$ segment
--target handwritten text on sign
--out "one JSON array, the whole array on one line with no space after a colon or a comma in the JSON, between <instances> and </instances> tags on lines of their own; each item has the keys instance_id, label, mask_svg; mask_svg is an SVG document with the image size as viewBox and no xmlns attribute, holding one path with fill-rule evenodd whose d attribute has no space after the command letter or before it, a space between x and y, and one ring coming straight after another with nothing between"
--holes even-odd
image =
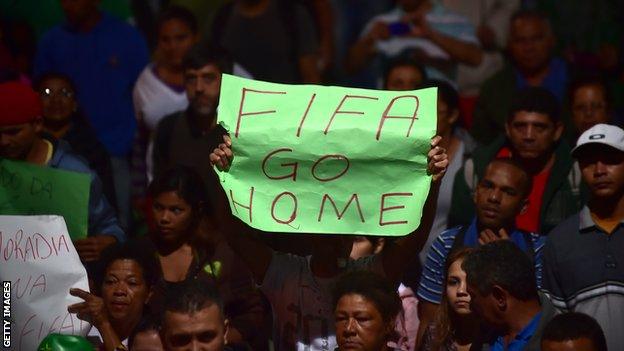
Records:
<instances>
[{"instance_id":1,"label":"handwritten text on sign","mask_svg":"<svg viewBox=\"0 0 624 351\"><path fill-rule=\"evenodd\" d=\"M63 216L67 224L71 238L78 239L86 237L88 226L88 209L90 186L90 178L88 174L73 172L35 165L24 162L13 161L6 159L0 159L0 215L58 215Z\"/></svg>"},{"instance_id":2,"label":"handwritten text on sign","mask_svg":"<svg viewBox=\"0 0 624 351\"><path fill-rule=\"evenodd\" d=\"M437 94L435 89L397 92L305 85L285 85L249 80L223 74L219 110L219 120L231 134L235 156L231 170L219 174L234 214L253 227L266 231L282 232L405 235L418 228L424 202L429 190L430 178L426 173L426 159L431 137L435 135Z\"/></svg>"},{"instance_id":3,"label":"handwritten text on sign","mask_svg":"<svg viewBox=\"0 0 624 351\"><path fill-rule=\"evenodd\" d=\"M0 216L0 279L11 282L12 350L36 350L41 340L50 333L85 335L90 325L78 319L75 314L67 313L68 305L82 301L69 295L69 288L74 287L88 291L87 275L69 236L63 218L58 216Z\"/></svg>"}]
</instances>

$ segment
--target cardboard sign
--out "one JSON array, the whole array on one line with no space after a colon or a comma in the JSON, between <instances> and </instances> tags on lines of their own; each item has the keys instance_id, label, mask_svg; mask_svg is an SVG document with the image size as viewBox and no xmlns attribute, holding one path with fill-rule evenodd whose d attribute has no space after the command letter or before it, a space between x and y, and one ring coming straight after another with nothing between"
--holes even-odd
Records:
<instances>
[{"instance_id":1,"label":"cardboard sign","mask_svg":"<svg viewBox=\"0 0 624 351\"><path fill-rule=\"evenodd\" d=\"M396 236L409 234L418 227L431 179L426 172L430 140L436 132L437 90L433 88L415 91L381 91L336 87L274 84L223 75L217 120L230 132L235 157L229 172L218 172L231 204L233 214L255 228L271 232L357 234Z\"/></svg>"},{"instance_id":2,"label":"cardboard sign","mask_svg":"<svg viewBox=\"0 0 624 351\"><path fill-rule=\"evenodd\" d=\"M88 213L90 185L90 177L86 174L61 170L33 165L23 162L12 161L5 159L0 159L0 214L5 215L59 215L64 217L72 239L86 238L88 229Z\"/></svg>"},{"instance_id":3,"label":"cardboard sign","mask_svg":"<svg viewBox=\"0 0 624 351\"><path fill-rule=\"evenodd\" d=\"M78 288L89 291L87 273L80 260L69 235L63 218L58 216L0 216L0 277L3 282L3 312L5 347L8 327L9 349L20 351L36 350L41 340L51 333L86 335L90 325L67 311L68 306L83 300L69 295L69 288Z\"/></svg>"}]
</instances>

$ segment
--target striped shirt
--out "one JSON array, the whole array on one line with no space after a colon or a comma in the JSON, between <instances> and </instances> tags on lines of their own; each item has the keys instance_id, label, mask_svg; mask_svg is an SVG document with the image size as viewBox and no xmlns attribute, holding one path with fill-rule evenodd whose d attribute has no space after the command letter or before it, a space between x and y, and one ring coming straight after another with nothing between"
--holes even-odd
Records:
<instances>
[{"instance_id":1,"label":"striped shirt","mask_svg":"<svg viewBox=\"0 0 624 351\"><path fill-rule=\"evenodd\" d=\"M436 304L440 304L444 289L445 265L446 259L453 246L455 239L464 227L459 226L447 230L443 232L436 238L428 252L423 269L417 293L418 298ZM525 252L532 249L535 266L535 270L537 286L540 287L542 278L542 251L545 242L545 238L535 233L529 233L530 239L533 247L528 249L523 232L514 229L509 238L520 247ZM474 220L466 230L463 246L474 247L478 246L478 234L476 220Z\"/></svg>"},{"instance_id":2,"label":"striped shirt","mask_svg":"<svg viewBox=\"0 0 624 351\"><path fill-rule=\"evenodd\" d=\"M588 314L597 320L604 332L609 350L624 350L624 338L621 333L624 329L624 218L612 233L608 234L594 223L588 208L586 205L580 212L561 223L549 235L544 251L544 289L556 308L565 311L573 311Z\"/></svg>"}]
</instances>

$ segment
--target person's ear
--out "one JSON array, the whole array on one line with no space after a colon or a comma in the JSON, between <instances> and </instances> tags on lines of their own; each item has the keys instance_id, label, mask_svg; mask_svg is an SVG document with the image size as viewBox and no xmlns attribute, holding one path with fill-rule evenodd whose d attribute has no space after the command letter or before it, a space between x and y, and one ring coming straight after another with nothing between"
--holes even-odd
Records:
<instances>
[{"instance_id":1,"label":"person's ear","mask_svg":"<svg viewBox=\"0 0 624 351\"><path fill-rule=\"evenodd\" d=\"M153 287L150 286L146 299L145 304L148 304L150 301L153 295L154 291Z\"/></svg>"},{"instance_id":2,"label":"person's ear","mask_svg":"<svg viewBox=\"0 0 624 351\"><path fill-rule=\"evenodd\" d=\"M529 204L529 200L530 199L526 198L522 200L521 208L519 214L525 214L528 209Z\"/></svg>"},{"instance_id":3,"label":"person's ear","mask_svg":"<svg viewBox=\"0 0 624 351\"><path fill-rule=\"evenodd\" d=\"M43 130L43 119L41 116L37 116L32 122L32 125L36 134L38 134L42 132Z\"/></svg>"},{"instance_id":4,"label":"person's ear","mask_svg":"<svg viewBox=\"0 0 624 351\"><path fill-rule=\"evenodd\" d=\"M158 332L159 336L161 340L162 345L166 348L167 344L166 333L165 334L166 326L165 319L163 318L162 322L161 320L161 325Z\"/></svg>"},{"instance_id":5,"label":"person's ear","mask_svg":"<svg viewBox=\"0 0 624 351\"><path fill-rule=\"evenodd\" d=\"M559 121L560 122L556 122L555 127L554 141L559 141L562 135L564 128L563 124Z\"/></svg>"},{"instance_id":6,"label":"person's ear","mask_svg":"<svg viewBox=\"0 0 624 351\"><path fill-rule=\"evenodd\" d=\"M227 345L228 343L229 325L229 319L226 318L224 321L224 344Z\"/></svg>"},{"instance_id":7,"label":"person's ear","mask_svg":"<svg viewBox=\"0 0 624 351\"><path fill-rule=\"evenodd\" d=\"M510 122L508 119L505 123L505 134L508 140L510 137L510 128L511 130Z\"/></svg>"},{"instance_id":8,"label":"person's ear","mask_svg":"<svg viewBox=\"0 0 624 351\"><path fill-rule=\"evenodd\" d=\"M473 202L476 208L477 205L478 199L479 188L479 185L478 183L474 191L472 198Z\"/></svg>"},{"instance_id":9,"label":"person's ear","mask_svg":"<svg viewBox=\"0 0 624 351\"><path fill-rule=\"evenodd\" d=\"M384 248L385 246L385 238L378 238L378 239L373 250L373 253L376 254L380 253Z\"/></svg>"},{"instance_id":10,"label":"person's ear","mask_svg":"<svg viewBox=\"0 0 624 351\"><path fill-rule=\"evenodd\" d=\"M494 285L491 290L491 294L493 299L496 301L497 308L502 311L506 310L507 308L507 291L498 285Z\"/></svg>"},{"instance_id":11,"label":"person's ear","mask_svg":"<svg viewBox=\"0 0 624 351\"><path fill-rule=\"evenodd\" d=\"M455 108L449 116L448 119L449 126L453 126L457 121L459 118L459 110Z\"/></svg>"}]
</instances>

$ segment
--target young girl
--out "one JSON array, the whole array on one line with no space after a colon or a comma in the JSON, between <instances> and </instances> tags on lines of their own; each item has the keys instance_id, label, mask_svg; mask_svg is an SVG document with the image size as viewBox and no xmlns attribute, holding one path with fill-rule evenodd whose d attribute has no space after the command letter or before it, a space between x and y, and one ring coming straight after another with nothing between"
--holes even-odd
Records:
<instances>
[{"instance_id":1,"label":"young girl","mask_svg":"<svg viewBox=\"0 0 624 351\"><path fill-rule=\"evenodd\" d=\"M471 252L473 248L462 248L452 252L448 257L446 267L445 290L440 307L435 320L427 329L423 338L422 351L459 351L470 350L472 345L480 335L480 322L470 308L470 296L467 291L466 274L461 267L464 258Z\"/></svg>"},{"instance_id":2,"label":"young girl","mask_svg":"<svg viewBox=\"0 0 624 351\"><path fill-rule=\"evenodd\" d=\"M190 168L180 166L165 172L154 180L150 187L150 194L153 200L153 213L155 228L147 238L143 238L145 250L149 250L159 261L158 277L150 303L151 311L161 311L166 294L184 288L188 282L193 280L208 284L216 284L225 303L225 312L230 322L228 342L235 343L242 342L264 345L264 337L260 332L265 312L260 295L254 288L251 274L211 225L211 212L206 190L200 176Z\"/></svg>"}]
</instances>

